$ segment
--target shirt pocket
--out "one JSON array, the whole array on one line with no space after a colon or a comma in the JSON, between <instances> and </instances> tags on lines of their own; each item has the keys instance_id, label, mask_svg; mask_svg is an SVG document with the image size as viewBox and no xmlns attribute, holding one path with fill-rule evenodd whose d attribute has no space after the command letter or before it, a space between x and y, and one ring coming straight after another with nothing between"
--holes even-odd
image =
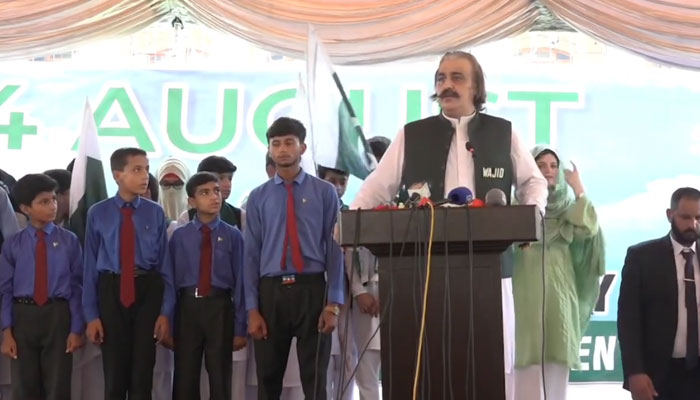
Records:
<instances>
[{"instance_id":1,"label":"shirt pocket","mask_svg":"<svg viewBox=\"0 0 700 400\"><path fill-rule=\"evenodd\" d=\"M229 258L231 255L233 250L232 247L233 245L229 237L224 236L220 235L213 235L212 239L213 243L214 252L217 257L225 257Z\"/></svg>"},{"instance_id":2,"label":"shirt pocket","mask_svg":"<svg viewBox=\"0 0 700 400\"><path fill-rule=\"evenodd\" d=\"M158 225L153 221L149 220L144 222L135 223L137 246L140 248L140 252L144 262L153 265L160 263L158 257L160 253L160 236L158 232Z\"/></svg>"},{"instance_id":3,"label":"shirt pocket","mask_svg":"<svg viewBox=\"0 0 700 400\"><path fill-rule=\"evenodd\" d=\"M58 294L66 294L64 293L51 293L61 287L70 287L71 271L71 253L68 245L63 242L56 240L46 240L47 248L48 274L49 280L49 296L54 296Z\"/></svg>"},{"instance_id":4,"label":"shirt pocket","mask_svg":"<svg viewBox=\"0 0 700 400\"><path fill-rule=\"evenodd\" d=\"M225 236L215 235L212 237L213 243L214 255L213 270L219 270L218 276L225 276L227 280L232 278L230 270L231 261L233 257L233 245L229 237Z\"/></svg>"}]
</instances>

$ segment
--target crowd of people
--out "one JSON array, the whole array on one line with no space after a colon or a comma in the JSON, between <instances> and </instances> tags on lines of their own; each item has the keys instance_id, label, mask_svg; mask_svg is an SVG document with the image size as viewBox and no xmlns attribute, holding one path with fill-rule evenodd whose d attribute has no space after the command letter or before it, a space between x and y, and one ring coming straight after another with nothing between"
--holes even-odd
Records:
<instances>
[{"instance_id":1,"label":"crowd of people","mask_svg":"<svg viewBox=\"0 0 700 400\"><path fill-rule=\"evenodd\" d=\"M252 190L240 209L228 203L237 166L221 155L204 158L193 175L181 160L169 158L156 169L141 148L120 148L110 156L110 169L119 191L89 209L84 243L69 228L70 167L14 178L0 172L0 283L3 361L0 365L0 396L17 399L292 399L351 399L355 386L363 400L380 398L380 336L375 334L381 319L377 259L366 249L342 249L336 241L336 224L340 210L372 208L396 202L401 190L419 183L429 186L432 200L441 200L456 186L472 188L479 199L492 189L504 190L508 204L536 205L544 218L543 241L515 245L512 258L504 258L502 281L505 392L508 400L565 399L570 369L579 367L578 347L598 297L598 279L605 271L604 239L593 205L587 196L578 170L551 147L539 146L528 152L508 121L483 113L486 94L483 70L471 53L451 52L443 56L434 75L435 96L442 113L404 125L393 141L376 136L368 142L379 164L347 207L343 201L350 173L336 166L318 166L317 171L304 171L299 164L306 149L306 129L299 121L282 116L268 127L265 169L269 179ZM700 220L700 191L684 187L673 194L668 214L673 229L665 238L630 248L623 272L619 312L620 339L625 380L635 399L691 399L699 394L697 285L698 261L695 250ZM496 176L481 170L502 170Z\"/></svg>"}]
</instances>

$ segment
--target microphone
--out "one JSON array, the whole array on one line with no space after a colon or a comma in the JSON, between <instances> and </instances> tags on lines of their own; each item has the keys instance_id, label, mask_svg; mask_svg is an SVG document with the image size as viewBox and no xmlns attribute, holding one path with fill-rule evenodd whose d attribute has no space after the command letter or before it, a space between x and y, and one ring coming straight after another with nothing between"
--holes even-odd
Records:
<instances>
[{"instance_id":1,"label":"microphone","mask_svg":"<svg viewBox=\"0 0 700 400\"><path fill-rule=\"evenodd\" d=\"M468 204L472 202L474 198L473 194L471 190L465 187L458 187L451 190L448 194L448 199L451 204L463 205Z\"/></svg>"},{"instance_id":2,"label":"microphone","mask_svg":"<svg viewBox=\"0 0 700 400\"><path fill-rule=\"evenodd\" d=\"M451 190L448 194L446 199L435 203L434 206L439 206L445 204L463 205L467 205L471 203L474 199L473 194L471 190L465 187L458 187Z\"/></svg>"},{"instance_id":3,"label":"microphone","mask_svg":"<svg viewBox=\"0 0 700 400\"><path fill-rule=\"evenodd\" d=\"M405 206L409 208L414 207L416 207L421 200L421 195L417 192L413 192L408 200L406 201Z\"/></svg>"},{"instance_id":4,"label":"microphone","mask_svg":"<svg viewBox=\"0 0 700 400\"><path fill-rule=\"evenodd\" d=\"M471 142L469 141L467 141L465 145L466 150L471 153L472 157L475 158L475 148Z\"/></svg>"},{"instance_id":5,"label":"microphone","mask_svg":"<svg viewBox=\"0 0 700 400\"><path fill-rule=\"evenodd\" d=\"M424 199L429 199L431 195L429 185L425 182L417 182L410 186L407 190L410 197L406 204L407 207L417 207L425 205Z\"/></svg>"},{"instance_id":6,"label":"microphone","mask_svg":"<svg viewBox=\"0 0 700 400\"><path fill-rule=\"evenodd\" d=\"M485 202L480 199L476 198L469 204L469 208L481 208L485 206Z\"/></svg>"},{"instance_id":7,"label":"microphone","mask_svg":"<svg viewBox=\"0 0 700 400\"><path fill-rule=\"evenodd\" d=\"M429 185L425 182L418 182L411 185L407 190L407 192L412 199L414 194L418 194L420 198L431 198L431 193Z\"/></svg>"},{"instance_id":8,"label":"microphone","mask_svg":"<svg viewBox=\"0 0 700 400\"><path fill-rule=\"evenodd\" d=\"M507 202L505 193L501 189L493 188L487 192L485 198L485 202L486 206L506 206Z\"/></svg>"}]
</instances>

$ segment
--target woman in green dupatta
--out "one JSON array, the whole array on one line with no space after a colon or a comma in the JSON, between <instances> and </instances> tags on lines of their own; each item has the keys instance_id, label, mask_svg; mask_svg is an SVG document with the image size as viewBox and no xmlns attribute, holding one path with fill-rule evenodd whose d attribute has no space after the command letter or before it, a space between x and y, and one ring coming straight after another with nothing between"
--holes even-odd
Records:
<instances>
[{"instance_id":1,"label":"woman in green dupatta","mask_svg":"<svg viewBox=\"0 0 700 400\"><path fill-rule=\"evenodd\" d=\"M599 289L599 278L604 272L604 243L594 207L586 196L576 167L572 162L573 170L565 170L561 165L559 155L550 148L539 146L533 150L533 155L540 170L548 181L549 193L545 216L544 240L516 249L513 284L516 324L516 400L538 400L543 398L542 368L545 374L547 398L561 400L566 399L566 391L570 369L579 367L579 344L598 297ZM544 272L545 292L543 321L542 259L544 242ZM545 338L543 360L542 355L543 339L543 325ZM569 192L569 187L574 191L573 197Z\"/></svg>"}]
</instances>

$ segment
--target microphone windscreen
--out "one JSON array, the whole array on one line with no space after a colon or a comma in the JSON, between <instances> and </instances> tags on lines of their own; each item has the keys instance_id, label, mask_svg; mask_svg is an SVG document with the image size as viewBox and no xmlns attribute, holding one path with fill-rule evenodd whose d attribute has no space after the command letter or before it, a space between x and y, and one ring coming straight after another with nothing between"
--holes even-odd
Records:
<instances>
[{"instance_id":1,"label":"microphone windscreen","mask_svg":"<svg viewBox=\"0 0 700 400\"><path fill-rule=\"evenodd\" d=\"M485 202L480 199L477 198L473 200L469 205L470 208L480 208L485 206Z\"/></svg>"},{"instance_id":2,"label":"microphone windscreen","mask_svg":"<svg viewBox=\"0 0 700 400\"><path fill-rule=\"evenodd\" d=\"M468 204L473 200L473 194L471 190L465 187L458 187L453 189L448 193L448 198L451 204L463 205Z\"/></svg>"},{"instance_id":3,"label":"microphone windscreen","mask_svg":"<svg viewBox=\"0 0 700 400\"><path fill-rule=\"evenodd\" d=\"M485 202L487 206L506 206L507 202L505 193L501 189L493 188L487 192L485 198Z\"/></svg>"}]
</instances>

